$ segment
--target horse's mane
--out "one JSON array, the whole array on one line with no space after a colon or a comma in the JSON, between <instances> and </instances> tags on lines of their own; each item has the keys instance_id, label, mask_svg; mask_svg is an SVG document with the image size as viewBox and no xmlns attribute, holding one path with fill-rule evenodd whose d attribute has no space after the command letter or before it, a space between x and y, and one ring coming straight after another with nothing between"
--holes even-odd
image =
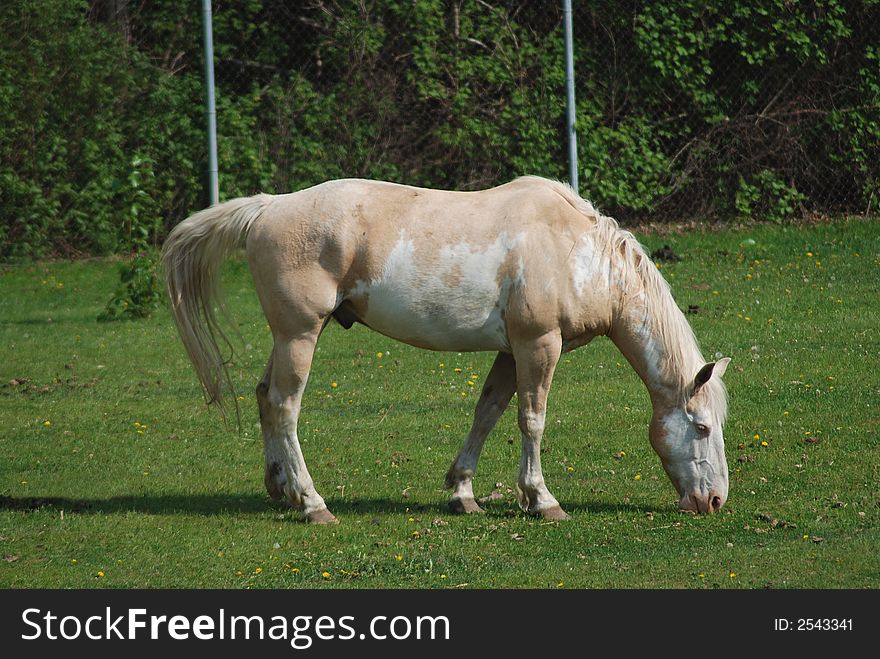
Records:
<instances>
[{"instance_id":1,"label":"horse's mane","mask_svg":"<svg viewBox=\"0 0 880 659\"><path fill-rule=\"evenodd\" d=\"M612 266L619 266L625 284L620 292L621 296L644 294L648 311L645 321L664 346L664 369L675 381L682 404L691 397L694 377L705 362L692 328L676 303L668 283L632 233L620 227L614 218L602 215L590 202L584 199L570 186L558 181L541 179L589 221L596 236L596 244L611 258ZM712 377L704 388L710 408L718 414L721 422L725 420L727 412L727 395L722 379Z\"/></svg>"}]
</instances>

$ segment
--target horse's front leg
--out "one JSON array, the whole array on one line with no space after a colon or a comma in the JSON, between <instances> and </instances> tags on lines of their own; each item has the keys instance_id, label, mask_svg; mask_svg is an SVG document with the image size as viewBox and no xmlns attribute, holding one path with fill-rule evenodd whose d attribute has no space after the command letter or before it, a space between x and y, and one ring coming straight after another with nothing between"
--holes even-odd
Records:
<instances>
[{"instance_id":1,"label":"horse's front leg","mask_svg":"<svg viewBox=\"0 0 880 659\"><path fill-rule=\"evenodd\" d=\"M445 487L452 490L449 505L451 511L458 513L482 512L474 497L473 488L473 478L486 439L509 404L516 387L516 366L512 355L505 353L498 353L484 384L480 398L476 406L472 426L464 444L446 475Z\"/></svg>"},{"instance_id":2,"label":"horse's front leg","mask_svg":"<svg viewBox=\"0 0 880 659\"><path fill-rule=\"evenodd\" d=\"M518 342L514 347L517 369L518 419L522 437L522 451L517 492L520 506L529 513L553 520L567 519L568 516L546 486L541 467L540 445L545 425L547 399L554 371L560 356L562 342L559 334L549 333L536 339Z\"/></svg>"},{"instance_id":3,"label":"horse's front leg","mask_svg":"<svg viewBox=\"0 0 880 659\"><path fill-rule=\"evenodd\" d=\"M257 387L257 396L264 441L266 466L265 477L266 489L274 499L285 499L291 507L301 511L309 522L321 524L337 522L316 490L305 462L298 438L297 428L302 399L306 384L316 341L320 332L320 327L291 338L275 337L275 344L265 376Z\"/></svg>"}]
</instances>

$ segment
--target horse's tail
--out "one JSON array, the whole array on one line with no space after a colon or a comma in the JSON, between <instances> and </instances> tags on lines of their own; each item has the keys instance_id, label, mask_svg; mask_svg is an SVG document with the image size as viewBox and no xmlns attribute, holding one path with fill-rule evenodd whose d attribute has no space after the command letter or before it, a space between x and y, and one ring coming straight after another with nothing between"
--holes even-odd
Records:
<instances>
[{"instance_id":1,"label":"horse's tail","mask_svg":"<svg viewBox=\"0 0 880 659\"><path fill-rule=\"evenodd\" d=\"M223 409L222 395L225 383L232 392L232 385L218 341L218 337L230 346L217 319L217 310L225 314L225 309L219 287L219 268L225 256L241 244L251 226L258 220L273 197L261 194L251 197L234 199L197 212L173 228L163 246L162 259L172 316L187 353L204 388L209 404L216 403Z\"/></svg>"}]
</instances>

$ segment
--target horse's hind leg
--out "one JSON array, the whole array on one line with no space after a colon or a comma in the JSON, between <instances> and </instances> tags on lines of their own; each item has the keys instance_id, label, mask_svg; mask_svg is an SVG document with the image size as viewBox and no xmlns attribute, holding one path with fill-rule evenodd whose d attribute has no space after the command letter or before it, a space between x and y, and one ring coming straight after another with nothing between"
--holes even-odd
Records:
<instances>
[{"instance_id":1,"label":"horse's hind leg","mask_svg":"<svg viewBox=\"0 0 880 659\"><path fill-rule=\"evenodd\" d=\"M488 375L475 410L473 424L464 444L446 475L445 487L452 490L449 506L452 511L458 513L482 512L474 497L472 480L486 439L509 404L516 387L516 367L513 357L506 353L499 353Z\"/></svg>"},{"instance_id":2,"label":"horse's hind leg","mask_svg":"<svg viewBox=\"0 0 880 659\"><path fill-rule=\"evenodd\" d=\"M275 343L266 374L256 389L264 440L266 465L265 480L267 490L274 499L284 499L294 508L303 512L309 522L323 524L337 521L315 488L304 459L298 438L297 425L303 396L317 339L323 326L319 323L314 327L290 336L275 335Z\"/></svg>"}]
</instances>

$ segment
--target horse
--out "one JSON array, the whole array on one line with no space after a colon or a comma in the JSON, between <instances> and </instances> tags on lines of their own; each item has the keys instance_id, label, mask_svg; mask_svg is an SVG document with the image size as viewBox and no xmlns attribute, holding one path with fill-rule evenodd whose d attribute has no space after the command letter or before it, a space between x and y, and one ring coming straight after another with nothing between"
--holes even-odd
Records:
<instances>
[{"instance_id":1,"label":"horse","mask_svg":"<svg viewBox=\"0 0 880 659\"><path fill-rule=\"evenodd\" d=\"M516 392L522 447L516 494L522 510L547 520L561 520L569 517L544 483L540 449L551 382L560 356L602 335L609 337L643 381L653 405L648 437L677 493L681 510L712 514L723 506L728 496L728 471L723 436L728 399L722 377L731 359L705 362L689 323L675 302L668 284L634 236L563 183L529 175L482 191L444 191L362 179L333 180L289 194L244 196L201 210L178 224L168 235L161 255L173 320L209 403L219 403L231 384L218 342L223 333L216 314L223 309L218 270L224 258L244 243L255 288L274 340L265 373L255 389L264 443L266 491L276 500L283 499L313 524L337 522L316 489L300 447L298 427L302 399L318 338L332 318L348 330L356 322L406 344L437 351L493 351L497 353L477 403L470 431L446 475L450 510L461 514L482 512L474 497L473 481L484 442Z\"/></svg>"}]
</instances>

